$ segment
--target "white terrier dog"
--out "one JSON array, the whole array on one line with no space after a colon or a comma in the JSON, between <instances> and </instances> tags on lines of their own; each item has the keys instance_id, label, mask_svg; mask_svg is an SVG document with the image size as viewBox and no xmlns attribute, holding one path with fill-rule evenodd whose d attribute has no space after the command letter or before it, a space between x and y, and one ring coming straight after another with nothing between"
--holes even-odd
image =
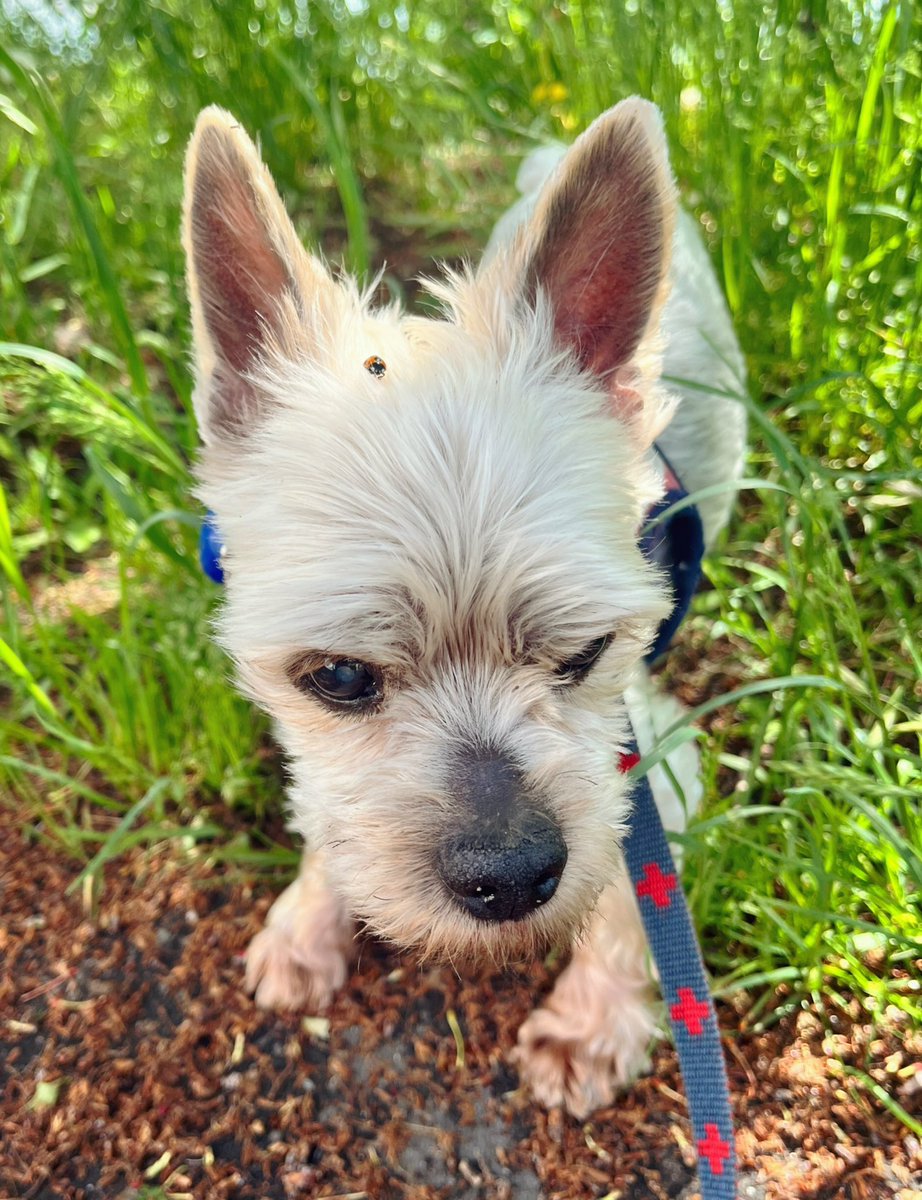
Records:
<instances>
[{"instance_id":1,"label":"white terrier dog","mask_svg":"<svg viewBox=\"0 0 922 1200\"><path fill-rule=\"evenodd\" d=\"M345 981L356 922L421 953L509 960L566 938L573 955L550 996L521 1028L516 1062L539 1100L583 1116L641 1068L655 1024L643 932L619 851L630 811L628 786L613 764L628 738L628 709L642 747L681 712L675 701L655 693L641 661L672 601L666 579L638 548L638 530L665 486L655 439L691 490L736 477L745 448L741 358L722 297L691 220L679 214L661 123L653 105L631 98L600 117L556 163L539 153L525 170L552 175L508 220L480 269L449 277L432 288L446 309L442 321L375 309L352 282L336 280L301 245L255 147L227 113L203 111L188 153L184 228L197 367L196 409L203 440L200 495L213 512L225 546L226 598L219 629L245 691L271 714L290 762L290 822L306 843L300 875L278 900L248 953L247 982L261 1005L321 1007ZM669 764L686 792L680 799L663 771L650 776L668 825L681 828L698 792L695 752L687 746ZM727 519L731 489L700 506L708 542Z\"/></svg>"}]
</instances>

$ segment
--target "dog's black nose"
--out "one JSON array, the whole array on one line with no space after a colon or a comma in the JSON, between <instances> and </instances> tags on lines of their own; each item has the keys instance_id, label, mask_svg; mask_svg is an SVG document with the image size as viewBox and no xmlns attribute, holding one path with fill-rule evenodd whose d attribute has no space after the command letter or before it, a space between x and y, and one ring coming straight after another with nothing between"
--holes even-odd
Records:
<instances>
[{"instance_id":1,"label":"dog's black nose","mask_svg":"<svg viewBox=\"0 0 922 1200\"><path fill-rule=\"evenodd\" d=\"M446 837L438 848L437 871L458 904L474 917L484 921L520 920L551 899L557 889L567 858L567 848L557 824L543 812L528 808L513 818L482 822L481 827Z\"/></svg>"}]
</instances>

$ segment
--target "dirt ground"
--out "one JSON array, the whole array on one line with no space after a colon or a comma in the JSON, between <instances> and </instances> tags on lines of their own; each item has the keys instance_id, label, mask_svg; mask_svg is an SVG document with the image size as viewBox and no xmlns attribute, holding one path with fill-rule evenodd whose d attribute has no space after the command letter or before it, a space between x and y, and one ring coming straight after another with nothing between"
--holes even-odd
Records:
<instances>
[{"instance_id":1,"label":"dirt ground","mask_svg":"<svg viewBox=\"0 0 922 1200\"><path fill-rule=\"evenodd\" d=\"M554 971L540 963L500 975L460 978L447 968L423 967L367 940L346 989L323 1020L261 1012L242 990L242 956L273 898L267 889L240 884L202 861L179 864L177 852L129 855L110 865L98 908L88 917L80 896L63 894L76 869L41 842L18 834L7 810L0 860L0 1196L35 1200L148 1197L417 1200L635 1200L695 1196L693 1157L680 1080L671 1048L656 1051L653 1072L586 1124L534 1108L506 1058L533 997L549 987ZM842 1021L827 1031L809 1013L764 1033L746 1032L744 1015L724 1005L721 1018L737 1115L742 1199L922 1197L922 1152L918 1141L866 1090L841 1075L840 1062L863 1070L907 1109L919 1098L911 1040Z\"/></svg>"}]
</instances>

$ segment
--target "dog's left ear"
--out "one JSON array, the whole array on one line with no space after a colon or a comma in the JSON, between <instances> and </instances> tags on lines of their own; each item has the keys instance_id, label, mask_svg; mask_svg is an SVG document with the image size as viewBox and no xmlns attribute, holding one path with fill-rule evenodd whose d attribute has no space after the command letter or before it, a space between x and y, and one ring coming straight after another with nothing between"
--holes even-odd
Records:
<instances>
[{"instance_id":1,"label":"dog's left ear","mask_svg":"<svg viewBox=\"0 0 922 1200\"><path fill-rule=\"evenodd\" d=\"M676 213L676 193L659 109L649 102L631 97L599 117L571 147L542 192L524 238L524 267L519 278L520 297L532 305L540 291L550 305L557 339L572 350L582 367L600 379L610 395L613 413L628 422L644 442L657 434L657 414L644 412L649 390L642 385L648 366L641 361L646 336L658 330L659 316L668 292L668 270ZM650 394L648 402L659 408L662 402Z\"/></svg>"}]
</instances>

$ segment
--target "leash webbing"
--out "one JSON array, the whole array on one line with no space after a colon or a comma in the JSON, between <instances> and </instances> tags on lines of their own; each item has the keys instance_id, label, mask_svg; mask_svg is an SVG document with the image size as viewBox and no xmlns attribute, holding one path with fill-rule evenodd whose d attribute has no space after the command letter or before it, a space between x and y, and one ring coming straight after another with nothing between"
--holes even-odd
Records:
<instances>
[{"instance_id":1,"label":"leash webbing","mask_svg":"<svg viewBox=\"0 0 922 1200\"><path fill-rule=\"evenodd\" d=\"M699 1186L702 1200L736 1200L734 1137L727 1076L714 1005L710 993L694 928L648 779L644 775L633 780L634 807L630 827L623 847L626 863L660 981L686 1089L691 1125L698 1155ZM635 740L630 751L620 756L620 769L628 773L640 759Z\"/></svg>"}]
</instances>

